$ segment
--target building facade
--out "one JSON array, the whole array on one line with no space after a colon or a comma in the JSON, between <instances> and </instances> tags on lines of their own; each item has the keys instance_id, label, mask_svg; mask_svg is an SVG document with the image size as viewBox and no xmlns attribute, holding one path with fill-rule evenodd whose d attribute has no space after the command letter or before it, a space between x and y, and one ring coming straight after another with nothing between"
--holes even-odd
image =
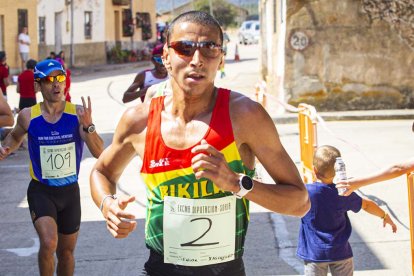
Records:
<instances>
[{"instance_id":1,"label":"building facade","mask_svg":"<svg viewBox=\"0 0 414 276\"><path fill-rule=\"evenodd\" d=\"M155 0L107 0L103 1L93 0L55 0L51 6L49 0L39 0L38 9L39 41L39 57L47 57L50 51L58 52L64 50L67 56L72 57L68 62L73 66L81 66L106 63L109 55L114 48L119 49L137 50L144 47L146 43L155 41Z\"/></svg>"},{"instance_id":2,"label":"building facade","mask_svg":"<svg viewBox=\"0 0 414 276\"><path fill-rule=\"evenodd\" d=\"M146 48L148 44L153 44L156 39L156 30L155 25L156 21L155 4L156 0L27 0L1 0L0 11L0 50L6 51L11 74L16 74L20 72L20 62L17 41L19 30L24 26L28 27L31 42L30 49L30 58L41 60L49 56L51 51L58 53L64 50L66 62L69 66L81 66L107 63L109 54L115 47L120 50L124 49L136 52Z\"/></svg>"},{"instance_id":3,"label":"building facade","mask_svg":"<svg viewBox=\"0 0 414 276\"><path fill-rule=\"evenodd\" d=\"M261 62L262 74L267 83L267 92L283 94L284 101L296 106L301 102L313 105L319 110L348 110L414 108L414 83L412 62L414 58L413 26L414 20L411 15L414 11L412 4L404 0L370 0L366 1L346 0L339 2L325 0L287 1L285 11L286 23L277 20L278 13L283 11L282 1L272 0L262 0L260 4L262 21L267 25L272 21L271 17L276 16L275 27L286 31L274 36L271 42L267 42L267 52L272 47L274 62L269 61L269 55L262 56ZM279 63L284 63L282 86L278 84L280 75ZM267 12L273 4L275 12L269 16ZM283 50L277 47L284 40ZM269 38L262 34L263 41Z\"/></svg>"},{"instance_id":4,"label":"building facade","mask_svg":"<svg viewBox=\"0 0 414 276\"><path fill-rule=\"evenodd\" d=\"M37 49L38 41L37 30L36 25L37 27L37 0L1 0L0 9L0 51L5 51L7 56L7 64L9 65L11 73L20 71L20 60L18 46L18 35L23 27L28 27L28 34L31 40L30 51L30 58L38 59Z\"/></svg>"}]
</instances>

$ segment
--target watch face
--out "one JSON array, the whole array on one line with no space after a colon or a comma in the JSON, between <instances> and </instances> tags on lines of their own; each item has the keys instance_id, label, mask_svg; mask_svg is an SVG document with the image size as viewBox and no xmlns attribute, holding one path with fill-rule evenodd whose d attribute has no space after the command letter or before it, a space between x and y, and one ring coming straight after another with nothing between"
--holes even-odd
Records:
<instances>
[{"instance_id":1,"label":"watch face","mask_svg":"<svg viewBox=\"0 0 414 276\"><path fill-rule=\"evenodd\" d=\"M88 133L93 133L95 130L95 124L94 126L93 124L89 126L88 129Z\"/></svg>"},{"instance_id":2,"label":"watch face","mask_svg":"<svg viewBox=\"0 0 414 276\"><path fill-rule=\"evenodd\" d=\"M243 188L250 191L253 187L253 180L248 176L243 176L241 180L241 185L242 183Z\"/></svg>"}]
</instances>

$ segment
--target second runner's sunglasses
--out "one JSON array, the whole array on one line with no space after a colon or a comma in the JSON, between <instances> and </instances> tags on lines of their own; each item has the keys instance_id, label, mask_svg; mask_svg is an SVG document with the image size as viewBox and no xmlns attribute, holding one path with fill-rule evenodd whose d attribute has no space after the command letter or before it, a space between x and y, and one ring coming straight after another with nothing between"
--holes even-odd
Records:
<instances>
[{"instance_id":1,"label":"second runner's sunglasses","mask_svg":"<svg viewBox=\"0 0 414 276\"><path fill-rule=\"evenodd\" d=\"M213 58L217 57L221 52L222 54L222 46L210 41L204 42L182 41L172 41L168 46L168 48L173 48L175 52L179 55L189 57L193 56L196 50L198 49L202 55L206 57Z\"/></svg>"},{"instance_id":2,"label":"second runner's sunglasses","mask_svg":"<svg viewBox=\"0 0 414 276\"><path fill-rule=\"evenodd\" d=\"M47 76L44 78L43 79L48 82L53 83L55 80L60 83L64 82L66 79L66 75L62 74L55 76ZM37 79L35 80L38 81L43 80L39 78Z\"/></svg>"},{"instance_id":3,"label":"second runner's sunglasses","mask_svg":"<svg viewBox=\"0 0 414 276\"><path fill-rule=\"evenodd\" d=\"M153 56L153 59L156 63L163 64L162 58L159 56Z\"/></svg>"}]
</instances>

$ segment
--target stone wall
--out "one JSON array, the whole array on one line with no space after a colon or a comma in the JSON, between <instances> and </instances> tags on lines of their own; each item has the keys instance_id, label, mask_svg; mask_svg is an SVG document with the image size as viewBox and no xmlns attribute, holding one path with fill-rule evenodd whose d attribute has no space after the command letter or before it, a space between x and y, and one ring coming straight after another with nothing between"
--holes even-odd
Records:
<instances>
[{"instance_id":1,"label":"stone wall","mask_svg":"<svg viewBox=\"0 0 414 276\"><path fill-rule=\"evenodd\" d=\"M287 29L285 79L285 89L289 103L297 106L301 101L315 106L319 110L346 110L379 109L414 108L414 67L414 2L406 0L346 0L338 1L322 0L318 1L306 0L287 1Z\"/></svg>"}]
</instances>

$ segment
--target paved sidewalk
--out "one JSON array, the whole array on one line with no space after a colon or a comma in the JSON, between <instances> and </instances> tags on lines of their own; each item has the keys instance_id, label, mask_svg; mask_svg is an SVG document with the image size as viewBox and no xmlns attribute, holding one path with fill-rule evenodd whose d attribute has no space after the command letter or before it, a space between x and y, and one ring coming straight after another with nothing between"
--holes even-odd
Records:
<instances>
[{"instance_id":1,"label":"paved sidewalk","mask_svg":"<svg viewBox=\"0 0 414 276\"><path fill-rule=\"evenodd\" d=\"M414 119L414 109L401 109L397 110L366 110L344 111L318 112L318 115L320 115L324 121L346 121L369 120L387 120ZM280 124L286 124L297 123L298 117L297 113L286 113L279 115L269 112L272 116L274 122Z\"/></svg>"},{"instance_id":2,"label":"paved sidewalk","mask_svg":"<svg viewBox=\"0 0 414 276\"><path fill-rule=\"evenodd\" d=\"M142 61L135 62L116 64L105 64L88 66L82 67L78 67L70 68L74 79L75 79L80 76L84 76L89 75L100 72L118 72L121 70L128 70L132 71L136 68L140 68L145 67L152 65L150 60L144 60Z\"/></svg>"}]
</instances>

